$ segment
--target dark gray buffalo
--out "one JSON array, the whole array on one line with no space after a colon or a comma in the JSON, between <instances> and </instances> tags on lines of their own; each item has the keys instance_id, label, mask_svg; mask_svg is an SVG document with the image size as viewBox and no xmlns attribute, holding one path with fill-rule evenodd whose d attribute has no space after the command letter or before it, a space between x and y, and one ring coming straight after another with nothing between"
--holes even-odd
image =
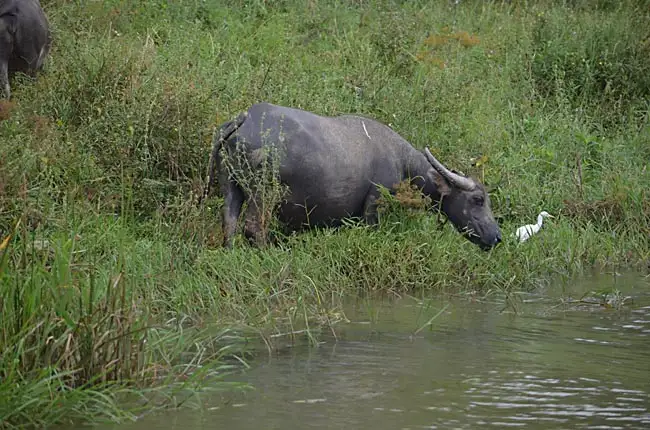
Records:
<instances>
[{"instance_id":1,"label":"dark gray buffalo","mask_svg":"<svg viewBox=\"0 0 650 430\"><path fill-rule=\"evenodd\" d=\"M255 196L239 184L233 171L259 168L266 156L272 156L274 152L263 152L270 147L280 149L279 178L289 191L278 207L278 218L290 231L297 231L309 226L337 226L345 217L362 217L369 224L377 223L377 200L380 194L376 184L380 184L391 190L401 181L408 179L436 204L442 202L441 209L456 228L474 243L487 250L501 241L500 229L491 212L490 201L483 185L472 179L449 170L433 156L427 148L422 153L389 127L369 118L350 115L327 117L297 109L261 103L256 104L233 120L222 125L214 140L207 183L202 199L208 196L218 170L218 182L224 200L223 213L224 246L230 249L243 202L248 199L248 207L245 219L245 234L248 239L258 241L261 234L259 206ZM227 169L223 160L231 160ZM232 160L239 160L233 170Z\"/></svg>"},{"instance_id":2,"label":"dark gray buffalo","mask_svg":"<svg viewBox=\"0 0 650 430\"><path fill-rule=\"evenodd\" d=\"M19 72L32 76L41 68L49 52L51 43L51 35L47 19L38 0L0 0L0 84L7 100L12 96L9 81L9 75Z\"/></svg>"}]
</instances>

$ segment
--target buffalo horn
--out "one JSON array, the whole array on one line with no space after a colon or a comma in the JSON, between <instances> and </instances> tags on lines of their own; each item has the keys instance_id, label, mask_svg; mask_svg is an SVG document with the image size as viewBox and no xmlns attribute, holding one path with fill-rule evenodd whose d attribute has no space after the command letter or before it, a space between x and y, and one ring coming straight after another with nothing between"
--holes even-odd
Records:
<instances>
[{"instance_id":1,"label":"buffalo horn","mask_svg":"<svg viewBox=\"0 0 650 430\"><path fill-rule=\"evenodd\" d=\"M451 183L455 186L464 190L468 191L472 191L475 187L474 182L470 179L463 176L457 174L453 172L448 169L433 156L427 147L425 147L425 154L430 164L445 178Z\"/></svg>"}]
</instances>

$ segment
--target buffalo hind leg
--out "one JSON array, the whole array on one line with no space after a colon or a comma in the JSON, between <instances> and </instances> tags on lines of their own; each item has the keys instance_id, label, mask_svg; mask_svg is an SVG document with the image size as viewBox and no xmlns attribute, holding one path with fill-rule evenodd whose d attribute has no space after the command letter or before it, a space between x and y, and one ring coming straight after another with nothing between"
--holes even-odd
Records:
<instances>
[{"instance_id":1,"label":"buffalo hind leg","mask_svg":"<svg viewBox=\"0 0 650 430\"><path fill-rule=\"evenodd\" d=\"M233 237L236 232L237 224L243 203L244 199L244 194L240 187L232 181L228 180L222 190L224 198L222 219L223 245L226 248L232 248Z\"/></svg>"},{"instance_id":2,"label":"buffalo hind leg","mask_svg":"<svg viewBox=\"0 0 650 430\"><path fill-rule=\"evenodd\" d=\"M267 232L262 223L262 219L263 215L256 199L252 198L248 200L248 206L246 212L244 224L244 234L251 244L260 247L266 245L267 241Z\"/></svg>"}]
</instances>

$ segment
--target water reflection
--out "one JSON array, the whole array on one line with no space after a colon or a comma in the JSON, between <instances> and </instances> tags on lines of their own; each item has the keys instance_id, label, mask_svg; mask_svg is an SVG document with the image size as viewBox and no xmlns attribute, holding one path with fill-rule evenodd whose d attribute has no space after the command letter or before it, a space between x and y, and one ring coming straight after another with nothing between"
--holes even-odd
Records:
<instances>
[{"instance_id":1,"label":"water reflection","mask_svg":"<svg viewBox=\"0 0 650 430\"><path fill-rule=\"evenodd\" d=\"M212 410L175 412L151 417L119 429L176 428L281 429L327 428L382 429L444 429L524 427L538 429L633 429L650 428L650 283L637 275L617 287L633 297L633 303L621 312L600 307L548 311L549 305L543 300L530 300L519 315L498 312L504 305L460 301L453 304L428 328L412 334L441 309L444 303L422 303L410 298L391 303L356 303L347 316L354 321L338 330L339 342L328 341L317 348L301 347L287 348L271 359L259 363L242 378L252 383L257 389L225 406L216 398ZM370 314L378 314L377 322L368 323Z\"/></svg>"}]
</instances>

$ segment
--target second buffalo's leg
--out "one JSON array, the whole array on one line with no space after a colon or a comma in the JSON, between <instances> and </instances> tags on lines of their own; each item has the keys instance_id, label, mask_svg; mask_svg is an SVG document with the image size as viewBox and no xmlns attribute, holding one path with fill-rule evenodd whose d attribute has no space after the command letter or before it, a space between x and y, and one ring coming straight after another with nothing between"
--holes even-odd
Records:
<instances>
[{"instance_id":1,"label":"second buffalo's leg","mask_svg":"<svg viewBox=\"0 0 650 430\"><path fill-rule=\"evenodd\" d=\"M10 99L11 95L8 72L8 64L12 54L13 48L12 38L7 27L7 25L4 19L0 18L0 83L1 89L4 93L5 98Z\"/></svg>"}]
</instances>

